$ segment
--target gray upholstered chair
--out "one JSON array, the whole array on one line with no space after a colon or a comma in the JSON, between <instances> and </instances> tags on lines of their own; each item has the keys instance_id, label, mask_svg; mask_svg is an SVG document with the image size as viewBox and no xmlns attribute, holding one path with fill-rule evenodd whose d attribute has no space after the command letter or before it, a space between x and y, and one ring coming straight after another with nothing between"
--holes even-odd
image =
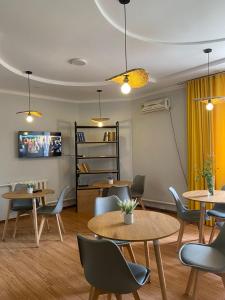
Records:
<instances>
[{"instance_id":1,"label":"gray upholstered chair","mask_svg":"<svg viewBox=\"0 0 225 300\"><path fill-rule=\"evenodd\" d=\"M120 294L125 294L132 293L136 300L140 299L137 290L146 283L149 277L150 270L144 266L128 262L127 263L117 245L112 241L103 239L99 240L88 239L78 234L77 236L81 263L84 269L85 278L91 286L89 297L90 300L97 299L100 294L115 294L117 299L122 299Z\"/></svg>"},{"instance_id":2,"label":"gray upholstered chair","mask_svg":"<svg viewBox=\"0 0 225 300\"><path fill-rule=\"evenodd\" d=\"M131 187L131 194L132 198L137 200L143 209L145 209L144 203L143 202L142 197L144 193L145 176L143 175L136 175L133 180L133 183Z\"/></svg>"},{"instance_id":3,"label":"gray upholstered chair","mask_svg":"<svg viewBox=\"0 0 225 300\"><path fill-rule=\"evenodd\" d=\"M103 214L107 212L114 211L119 211L120 209L117 203L118 203L119 198L117 196L113 195L112 196L104 197L98 197L95 199L95 203L94 212L95 216ZM134 254L130 243L125 241L120 241L114 240L114 241L121 249L124 247L126 248L130 256L132 262L136 262Z\"/></svg>"},{"instance_id":4,"label":"gray upholstered chair","mask_svg":"<svg viewBox=\"0 0 225 300\"><path fill-rule=\"evenodd\" d=\"M177 211L177 216L180 222L180 228L178 236L177 246L177 250L179 250L180 246L181 246L184 229L185 225L189 223L193 223L197 225L199 228L200 214L200 210L191 210L186 208L182 202L178 194L174 188L170 186L169 190L175 202Z\"/></svg>"},{"instance_id":5,"label":"gray upholstered chair","mask_svg":"<svg viewBox=\"0 0 225 300\"><path fill-rule=\"evenodd\" d=\"M60 214L62 211L63 207L63 203L65 196L65 195L69 188L69 186L67 186L63 188L57 201L56 205L52 206L51 205L47 205L40 207L37 211L38 215L41 215L42 217L40 225L39 234L39 239L40 239L43 229L45 222L48 217L52 217L55 216L57 221L58 228L60 239L62 242L63 240L61 229L65 233L64 225L63 224Z\"/></svg>"},{"instance_id":6,"label":"gray upholstered chair","mask_svg":"<svg viewBox=\"0 0 225 300\"><path fill-rule=\"evenodd\" d=\"M207 215L210 217L214 217L216 222L215 223L212 229L209 241L209 243L211 243L214 237L215 231L216 228L220 229L221 227L222 222L224 222L225 220L225 204L223 203L216 203L213 208L213 209L207 211ZM225 191L225 186L223 186L221 190Z\"/></svg>"},{"instance_id":7,"label":"gray upholstered chair","mask_svg":"<svg viewBox=\"0 0 225 300\"><path fill-rule=\"evenodd\" d=\"M115 195L122 201L131 199L131 194L129 186L115 186L117 185L113 186L108 189L107 196L110 196Z\"/></svg>"},{"instance_id":8,"label":"gray upholstered chair","mask_svg":"<svg viewBox=\"0 0 225 300\"><path fill-rule=\"evenodd\" d=\"M179 257L182 263L187 266L191 267L191 271L186 289L185 294L188 295L192 292L193 299L197 299L197 287L199 271L213 273L220 276L222 279L225 288L225 225L224 225L215 241L213 243L206 245L207 244L189 243L182 246L179 253Z\"/></svg>"}]
</instances>

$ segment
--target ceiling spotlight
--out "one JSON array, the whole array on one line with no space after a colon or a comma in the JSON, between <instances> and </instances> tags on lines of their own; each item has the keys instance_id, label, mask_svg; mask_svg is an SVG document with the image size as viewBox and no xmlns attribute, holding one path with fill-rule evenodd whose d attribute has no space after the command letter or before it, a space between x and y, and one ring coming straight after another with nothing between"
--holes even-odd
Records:
<instances>
[{"instance_id":1,"label":"ceiling spotlight","mask_svg":"<svg viewBox=\"0 0 225 300\"><path fill-rule=\"evenodd\" d=\"M83 66L87 65L87 61L85 59L81 58L72 58L68 60L68 63L76 66Z\"/></svg>"}]
</instances>

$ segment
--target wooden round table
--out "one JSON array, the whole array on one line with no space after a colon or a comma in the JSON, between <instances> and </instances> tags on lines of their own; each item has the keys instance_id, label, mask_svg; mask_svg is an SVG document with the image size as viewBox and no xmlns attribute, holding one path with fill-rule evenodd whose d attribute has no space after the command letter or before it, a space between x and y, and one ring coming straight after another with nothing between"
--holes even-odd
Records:
<instances>
[{"instance_id":1,"label":"wooden round table","mask_svg":"<svg viewBox=\"0 0 225 300\"><path fill-rule=\"evenodd\" d=\"M149 267L150 266L149 259L149 254L148 241L153 241L154 249L156 260L162 296L163 300L167 299L166 287L159 242L160 239L167 237L175 233L179 230L180 224L175 218L165 214L151 211L135 210L134 213L134 223L130 225L125 225L123 221L123 216L120 211L115 211L106 213L95 217L88 221L88 227L91 231L99 236L109 239L122 240L130 242L144 242L146 261L146 266Z\"/></svg>"},{"instance_id":2,"label":"wooden round table","mask_svg":"<svg viewBox=\"0 0 225 300\"><path fill-rule=\"evenodd\" d=\"M200 202L200 215L199 234L199 242L201 243L203 242L204 232L204 228L206 209L206 203L213 203L211 204L220 203L225 203L225 191L221 190L216 190L214 191L214 195L208 195L208 190L193 190L195 191L190 191L183 193L183 197L187 199Z\"/></svg>"},{"instance_id":3,"label":"wooden round table","mask_svg":"<svg viewBox=\"0 0 225 300\"><path fill-rule=\"evenodd\" d=\"M34 223L35 239L37 246L39 246L39 237L38 230L37 213L36 200L39 198L44 199L44 197L48 194L53 194L54 192L54 190L50 189L42 189L41 191L34 193L28 193L25 191L17 191L5 193L1 196L5 199L9 200L18 199L23 200L32 199L33 209L33 219ZM2 236L2 240L5 240L5 236L7 228L10 211L10 200L8 204L8 209L7 216L5 222Z\"/></svg>"},{"instance_id":4,"label":"wooden round table","mask_svg":"<svg viewBox=\"0 0 225 300\"><path fill-rule=\"evenodd\" d=\"M93 183L93 186L98 188L100 189L109 188L113 186L131 186L132 184L132 182L127 180L115 180L114 179L113 184L110 184L106 181L101 181Z\"/></svg>"}]
</instances>

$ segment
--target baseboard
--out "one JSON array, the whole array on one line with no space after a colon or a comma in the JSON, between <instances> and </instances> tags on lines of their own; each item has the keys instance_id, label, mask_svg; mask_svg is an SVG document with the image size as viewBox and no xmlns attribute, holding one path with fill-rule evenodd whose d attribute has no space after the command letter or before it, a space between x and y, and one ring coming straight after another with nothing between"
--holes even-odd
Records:
<instances>
[{"instance_id":1,"label":"baseboard","mask_svg":"<svg viewBox=\"0 0 225 300\"><path fill-rule=\"evenodd\" d=\"M144 198L143 200L146 207L156 208L159 209L171 211L175 212L176 210L176 205L174 203L164 202L166 201L161 201L150 199L148 199Z\"/></svg>"}]
</instances>

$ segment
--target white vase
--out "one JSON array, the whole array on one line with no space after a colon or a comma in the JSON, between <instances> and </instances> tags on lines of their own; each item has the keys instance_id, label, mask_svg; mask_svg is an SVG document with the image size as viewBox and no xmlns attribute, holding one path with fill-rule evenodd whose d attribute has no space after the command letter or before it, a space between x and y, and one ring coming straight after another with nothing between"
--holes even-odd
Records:
<instances>
[{"instance_id":1,"label":"white vase","mask_svg":"<svg viewBox=\"0 0 225 300\"><path fill-rule=\"evenodd\" d=\"M124 223L128 225L135 223L134 222L134 220L133 213L129 213L131 214L124 214Z\"/></svg>"},{"instance_id":2,"label":"white vase","mask_svg":"<svg viewBox=\"0 0 225 300\"><path fill-rule=\"evenodd\" d=\"M108 184L113 184L113 179L108 179Z\"/></svg>"},{"instance_id":3,"label":"white vase","mask_svg":"<svg viewBox=\"0 0 225 300\"><path fill-rule=\"evenodd\" d=\"M27 187L27 193L33 194L31 193L33 193L33 187L29 187L28 189Z\"/></svg>"}]
</instances>

